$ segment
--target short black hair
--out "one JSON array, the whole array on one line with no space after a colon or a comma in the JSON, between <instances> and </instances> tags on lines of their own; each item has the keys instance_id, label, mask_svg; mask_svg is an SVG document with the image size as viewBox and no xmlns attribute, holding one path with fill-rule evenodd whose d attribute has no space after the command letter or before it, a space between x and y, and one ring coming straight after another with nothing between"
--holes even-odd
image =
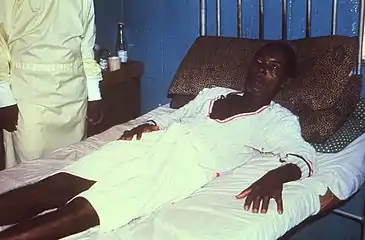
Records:
<instances>
[{"instance_id":1,"label":"short black hair","mask_svg":"<svg viewBox=\"0 0 365 240\"><path fill-rule=\"evenodd\" d=\"M288 68L287 69L288 78L289 77L295 77L296 73L297 63L297 58L295 53L293 49L287 42L281 41L272 41L274 42L270 42L263 46L263 48L273 48L282 51L285 56L287 61L286 63Z\"/></svg>"}]
</instances>

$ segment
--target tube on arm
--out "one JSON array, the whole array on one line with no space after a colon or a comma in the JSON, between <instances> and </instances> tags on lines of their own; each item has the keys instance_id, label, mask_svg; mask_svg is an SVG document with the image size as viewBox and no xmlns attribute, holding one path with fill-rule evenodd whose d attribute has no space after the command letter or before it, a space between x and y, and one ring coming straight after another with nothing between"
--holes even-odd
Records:
<instances>
[{"instance_id":1,"label":"tube on arm","mask_svg":"<svg viewBox=\"0 0 365 240\"><path fill-rule=\"evenodd\" d=\"M309 177L315 172L316 165L315 160L315 151L313 147L307 142L302 138L300 125L297 117L291 114L279 119L277 127L273 126L275 127L272 129L276 129L273 134L270 134L272 143L275 146L277 146L278 152L282 161L285 163L291 163L297 165L301 170L301 179Z\"/></svg>"}]
</instances>

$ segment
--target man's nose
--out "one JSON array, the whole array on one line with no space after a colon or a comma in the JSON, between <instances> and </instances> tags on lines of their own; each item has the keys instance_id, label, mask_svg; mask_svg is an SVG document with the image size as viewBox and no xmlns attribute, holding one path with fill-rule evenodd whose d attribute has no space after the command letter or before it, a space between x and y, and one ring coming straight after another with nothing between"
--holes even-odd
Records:
<instances>
[{"instance_id":1,"label":"man's nose","mask_svg":"<svg viewBox=\"0 0 365 240\"><path fill-rule=\"evenodd\" d=\"M266 71L266 67L262 66L260 66L259 71L261 73L265 73Z\"/></svg>"}]
</instances>

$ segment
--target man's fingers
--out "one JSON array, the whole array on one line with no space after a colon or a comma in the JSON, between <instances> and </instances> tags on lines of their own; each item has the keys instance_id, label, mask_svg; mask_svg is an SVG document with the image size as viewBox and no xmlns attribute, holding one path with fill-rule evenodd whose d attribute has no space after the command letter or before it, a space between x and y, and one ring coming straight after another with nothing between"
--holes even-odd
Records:
<instances>
[{"instance_id":1,"label":"man's fingers","mask_svg":"<svg viewBox=\"0 0 365 240\"><path fill-rule=\"evenodd\" d=\"M277 204L277 212L280 214L284 213L283 212L283 203L282 196L281 194L279 195L274 197L275 200Z\"/></svg>"},{"instance_id":2,"label":"man's fingers","mask_svg":"<svg viewBox=\"0 0 365 240\"><path fill-rule=\"evenodd\" d=\"M246 199L244 205L244 210L248 211L250 208L254 198L256 197L252 195L254 194L249 194Z\"/></svg>"},{"instance_id":3,"label":"man's fingers","mask_svg":"<svg viewBox=\"0 0 365 240\"><path fill-rule=\"evenodd\" d=\"M156 125L152 126L151 129L153 131L157 131L161 129Z\"/></svg>"},{"instance_id":4,"label":"man's fingers","mask_svg":"<svg viewBox=\"0 0 365 240\"><path fill-rule=\"evenodd\" d=\"M137 133L137 138L136 136L137 140L140 140L142 137L142 133L140 132L141 133Z\"/></svg>"},{"instance_id":5,"label":"man's fingers","mask_svg":"<svg viewBox=\"0 0 365 240\"><path fill-rule=\"evenodd\" d=\"M253 202L252 211L254 213L258 213L259 211L260 206L262 198L259 194L259 196L256 196Z\"/></svg>"},{"instance_id":6,"label":"man's fingers","mask_svg":"<svg viewBox=\"0 0 365 240\"><path fill-rule=\"evenodd\" d=\"M127 140L128 136L130 132L131 131L126 130L119 139L120 140Z\"/></svg>"},{"instance_id":7,"label":"man's fingers","mask_svg":"<svg viewBox=\"0 0 365 240\"><path fill-rule=\"evenodd\" d=\"M238 199L242 199L248 196L252 191L252 189L250 188L248 188L246 189L239 194L235 196L237 200Z\"/></svg>"},{"instance_id":8,"label":"man's fingers","mask_svg":"<svg viewBox=\"0 0 365 240\"><path fill-rule=\"evenodd\" d=\"M158 126L152 125L154 126L150 126L143 131L145 132L151 132L160 130Z\"/></svg>"},{"instance_id":9,"label":"man's fingers","mask_svg":"<svg viewBox=\"0 0 365 240\"><path fill-rule=\"evenodd\" d=\"M127 141L132 140L133 136L131 137L122 135L119 139L120 140L126 140Z\"/></svg>"},{"instance_id":10,"label":"man's fingers","mask_svg":"<svg viewBox=\"0 0 365 240\"><path fill-rule=\"evenodd\" d=\"M267 212L270 200L270 197L266 196L263 198L261 209L261 213L266 214Z\"/></svg>"}]
</instances>

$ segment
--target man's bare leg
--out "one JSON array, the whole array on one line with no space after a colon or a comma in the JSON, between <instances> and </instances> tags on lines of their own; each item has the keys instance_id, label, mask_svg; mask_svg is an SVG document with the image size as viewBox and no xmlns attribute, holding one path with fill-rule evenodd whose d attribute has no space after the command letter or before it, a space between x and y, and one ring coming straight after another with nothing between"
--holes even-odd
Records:
<instances>
[{"instance_id":1,"label":"man's bare leg","mask_svg":"<svg viewBox=\"0 0 365 240\"><path fill-rule=\"evenodd\" d=\"M44 211L62 207L71 199L80 193L90 188L95 182L88 180L66 173L60 173L42 180L39 182L16 189L10 191L0 195L0 226L9 225L23 221L35 216Z\"/></svg>"},{"instance_id":2,"label":"man's bare leg","mask_svg":"<svg viewBox=\"0 0 365 240\"><path fill-rule=\"evenodd\" d=\"M34 240L45 239L49 240L58 239L78 233L88 229L97 225L99 225L99 219L97 214L87 200L83 198L75 198L71 202L55 211L44 214L20 223L0 233L0 240Z\"/></svg>"}]
</instances>

